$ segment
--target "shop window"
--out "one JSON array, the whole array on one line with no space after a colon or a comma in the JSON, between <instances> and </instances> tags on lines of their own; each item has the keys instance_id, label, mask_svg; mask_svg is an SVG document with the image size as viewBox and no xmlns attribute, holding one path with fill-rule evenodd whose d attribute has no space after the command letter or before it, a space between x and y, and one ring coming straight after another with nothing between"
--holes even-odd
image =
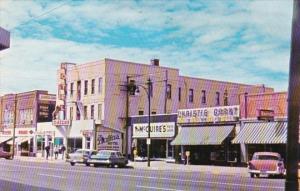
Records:
<instances>
[{"instance_id":1,"label":"shop window","mask_svg":"<svg viewBox=\"0 0 300 191\"><path fill-rule=\"evenodd\" d=\"M84 120L87 120L87 106L84 106Z\"/></svg>"},{"instance_id":2,"label":"shop window","mask_svg":"<svg viewBox=\"0 0 300 191\"><path fill-rule=\"evenodd\" d=\"M201 102L202 104L206 104L206 92L207 91L203 90L201 92L202 96L201 97Z\"/></svg>"},{"instance_id":3,"label":"shop window","mask_svg":"<svg viewBox=\"0 0 300 191\"><path fill-rule=\"evenodd\" d=\"M92 79L91 84L91 94L94 94L95 90L95 79Z\"/></svg>"},{"instance_id":4,"label":"shop window","mask_svg":"<svg viewBox=\"0 0 300 191\"><path fill-rule=\"evenodd\" d=\"M140 115L144 115L144 111L142 110L141 110L137 113Z\"/></svg>"},{"instance_id":5,"label":"shop window","mask_svg":"<svg viewBox=\"0 0 300 191\"><path fill-rule=\"evenodd\" d=\"M189 89L189 102L192 103L194 98L194 93L193 89Z\"/></svg>"},{"instance_id":6,"label":"shop window","mask_svg":"<svg viewBox=\"0 0 300 191\"><path fill-rule=\"evenodd\" d=\"M167 93L167 99L171 99L171 84L167 84L167 90L166 95Z\"/></svg>"},{"instance_id":7,"label":"shop window","mask_svg":"<svg viewBox=\"0 0 300 191\"><path fill-rule=\"evenodd\" d=\"M84 95L87 95L88 91L88 80L85 80L84 83Z\"/></svg>"},{"instance_id":8,"label":"shop window","mask_svg":"<svg viewBox=\"0 0 300 191\"><path fill-rule=\"evenodd\" d=\"M94 105L91 105L91 119L94 119Z\"/></svg>"},{"instance_id":9,"label":"shop window","mask_svg":"<svg viewBox=\"0 0 300 191\"><path fill-rule=\"evenodd\" d=\"M218 106L220 105L220 92L216 92L216 104L215 102L216 106Z\"/></svg>"},{"instance_id":10,"label":"shop window","mask_svg":"<svg viewBox=\"0 0 300 191\"><path fill-rule=\"evenodd\" d=\"M181 101L181 88L179 86L178 93L178 101Z\"/></svg>"}]
</instances>

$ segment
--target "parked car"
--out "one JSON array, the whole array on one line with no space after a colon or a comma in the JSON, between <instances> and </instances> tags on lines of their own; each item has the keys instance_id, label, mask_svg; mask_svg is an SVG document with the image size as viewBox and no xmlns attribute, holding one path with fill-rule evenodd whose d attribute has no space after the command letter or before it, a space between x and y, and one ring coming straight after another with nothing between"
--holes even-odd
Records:
<instances>
[{"instance_id":1,"label":"parked car","mask_svg":"<svg viewBox=\"0 0 300 191\"><path fill-rule=\"evenodd\" d=\"M128 164L128 159L125 158L119 151L109 150L100 150L96 155L92 155L90 159L87 162L87 164L92 164L96 167L102 165L109 167L115 167L116 164L119 168L124 167Z\"/></svg>"},{"instance_id":2,"label":"parked car","mask_svg":"<svg viewBox=\"0 0 300 191\"><path fill-rule=\"evenodd\" d=\"M283 160L280 155L279 153L271 152L255 152L252 159L248 164L248 168L251 178L255 177L254 176L258 177L261 175L275 176L279 176L283 177L285 175L286 171Z\"/></svg>"},{"instance_id":3,"label":"parked car","mask_svg":"<svg viewBox=\"0 0 300 191\"><path fill-rule=\"evenodd\" d=\"M12 159L12 153L1 150L0 151L0 158L11 159Z\"/></svg>"},{"instance_id":4,"label":"parked car","mask_svg":"<svg viewBox=\"0 0 300 191\"><path fill-rule=\"evenodd\" d=\"M82 163L88 165L86 166L90 165L86 163L89 158L93 155L97 154L97 151L93 150L83 149L79 149L77 150L73 153L68 154L68 157L66 161L69 162L70 162L71 166L73 166L77 163Z\"/></svg>"}]
</instances>

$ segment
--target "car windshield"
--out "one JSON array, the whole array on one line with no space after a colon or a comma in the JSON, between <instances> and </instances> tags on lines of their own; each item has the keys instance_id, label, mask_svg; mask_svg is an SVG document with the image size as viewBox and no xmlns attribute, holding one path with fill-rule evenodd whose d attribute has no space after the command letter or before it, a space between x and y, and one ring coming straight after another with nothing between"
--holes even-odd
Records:
<instances>
[{"instance_id":1,"label":"car windshield","mask_svg":"<svg viewBox=\"0 0 300 191\"><path fill-rule=\"evenodd\" d=\"M280 159L276 156L270 155L257 155L252 158L255 160L278 160Z\"/></svg>"}]
</instances>

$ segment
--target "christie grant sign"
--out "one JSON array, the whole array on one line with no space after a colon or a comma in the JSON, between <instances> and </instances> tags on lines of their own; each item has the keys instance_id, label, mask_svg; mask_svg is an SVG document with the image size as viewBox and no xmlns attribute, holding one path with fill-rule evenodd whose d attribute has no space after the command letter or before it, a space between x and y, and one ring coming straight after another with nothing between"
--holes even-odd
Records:
<instances>
[{"instance_id":1,"label":"christie grant sign","mask_svg":"<svg viewBox=\"0 0 300 191\"><path fill-rule=\"evenodd\" d=\"M189 123L208 122L220 122L233 121L237 121L239 118L239 113L240 113L238 104L234 106L213 107L206 108L188 109L186 109L178 110L178 117L177 122L180 123Z\"/></svg>"},{"instance_id":2,"label":"christie grant sign","mask_svg":"<svg viewBox=\"0 0 300 191\"><path fill-rule=\"evenodd\" d=\"M151 123L150 126L150 135L153 139L153 137L157 138L168 137L173 137L175 134L175 123L173 122L168 122L164 123ZM133 124L133 137L136 138L144 138L148 137L148 132L149 128L148 127L148 123L143 123L139 124Z\"/></svg>"}]
</instances>

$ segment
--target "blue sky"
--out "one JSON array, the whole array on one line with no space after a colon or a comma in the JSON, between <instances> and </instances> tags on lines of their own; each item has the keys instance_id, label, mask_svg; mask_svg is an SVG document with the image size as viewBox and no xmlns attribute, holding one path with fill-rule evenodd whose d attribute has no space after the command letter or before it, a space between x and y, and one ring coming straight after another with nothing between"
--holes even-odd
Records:
<instances>
[{"instance_id":1,"label":"blue sky","mask_svg":"<svg viewBox=\"0 0 300 191\"><path fill-rule=\"evenodd\" d=\"M0 4L0 26L11 31L11 48L0 52L0 94L28 91L36 89L44 89L56 93L56 71L61 62L84 63L108 58L117 59L148 64L152 58L159 58L163 66L178 68L181 75L203 78L252 84L264 84L270 87L274 87L276 91L287 91L288 81L292 12L292 0L261 0L255 1L207 0L187 1L183 0L167 1L144 1L140 0L132 1L127 0L119 1L58 1L2 0Z\"/></svg>"}]
</instances>

